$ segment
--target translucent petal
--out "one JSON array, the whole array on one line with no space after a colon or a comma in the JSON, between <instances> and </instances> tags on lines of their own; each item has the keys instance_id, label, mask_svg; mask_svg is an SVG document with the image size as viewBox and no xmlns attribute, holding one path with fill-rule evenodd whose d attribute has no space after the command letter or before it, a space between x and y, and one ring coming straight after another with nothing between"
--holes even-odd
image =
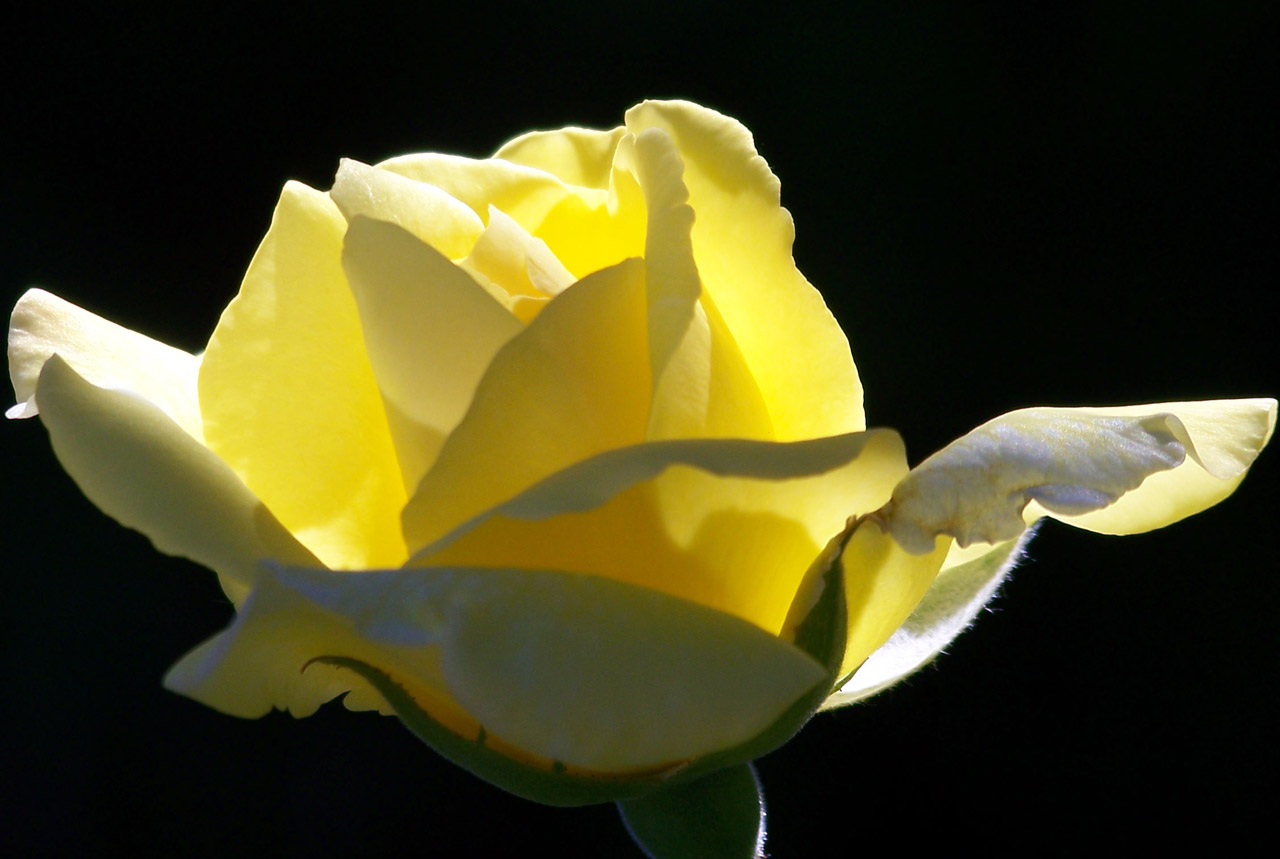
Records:
<instances>
[{"instance_id":1,"label":"translucent petal","mask_svg":"<svg viewBox=\"0 0 1280 859\"><path fill-rule=\"evenodd\" d=\"M547 172L570 184L599 189L608 189L615 148L626 131L622 126L606 131L570 127L558 130L529 132L505 144L496 152L494 157Z\"/></svg>"},{"instance_id":2,"label":"translucent petal","mask_svg":"<svg viewBox=\"0 0 1280 859\"><path fill-rule=\"evenodd\" d=\"M238 296L225 311L208 345L198 381L206 440L293 534L327 566L350 568L398 565L407 556L397 520L406 495L379 391L369 362L356 305L340 264L346 221L328 196L293 181L284 188L270 228L251 263Z\"/></svg>"},{"instance_id":3,"label":"translucent petal","mask_svg":"<svg viewBox=\"0 0 1280 859\"><path fill-rule=\"evenodd\" d=\"M481 217L465 204L436 187L348 159L342 159L330 196L348 221L361 216L396 224L450 259L462 258L468 254L484 227Z\"/></svg>"},{"instance_id":4,"label":"translucent petal","mask_svg":"<svg viewBox=\"0 0 1280 859\"><path fill-rule=\"evenodd\" d=\"M978 544L985 551L970 560L950 566L951 554L920 602L905 621L886 642L873 652L847 682L824 703L823 710L856 702L890 687L930 662L972 623L1022 555L1022 549L1032 533L1029 529L1021 538L993 546Z\"/></svg>"},{"instance_id":5,"label":"translucent petal","mask_svg":"<svg viewBox=\"0 0 1280 859\"><path fill-rule=\"evenodd\" d=\"M157 406L133 393L93 386L57 355L47 361L37 387L42 417L58 459L92 503L124 525L142 532L163 552L188 558L217 571L224 591L236 604L242 601L255 580L262 558L295 564L317 563L222 461L181 428Z\"/></svg>"},{"instance_id":6,"label":"translucent petal","mask_svg":"<svg viewBox=\"0 0 1280 859\"><path fill-rule=\"evenodd\" d=\"M469 411L445 444L432 470L425 476L404 511L404 534L414 551L432 542L472 517L508 499L553 473L604 451L642 442L650 397L643 264L633 260L587 277L546 306L533 322L499 351L479 386Z\"/></svg>"},{"instance_id":7,"label":"translucent petal","mask_svg":"<svg viewBox=\"0 0 1280 859\"><path fill-rule=\"evenodd\" d=\"M1137 488L1106 508L1079 516L1045 510L1033 501L1029 508L1078 527L1109 534L1132 534L1162 527L1211 507L1228 497L1242 481L1246 472L1274 432L1277 414L1275 399L1248 399L1169 403L1112 408L1086 409L1086 413L1105 416L1132 417L1161 411L1175 416L1186 434L1178 437L1188 451L1188 459L1176 469L1151 475Z\"/></svg>"},{"instance_id":8,"label":"translucent petal","mask_svg":"<svg viewBox=\"0 0 1280 859\"><path fill-rule=\"evenodd\" d=\"M320 570L280 569L267 574L230 629L178 665L166 680L170 687L225 711L254 716L287 703L300 686L308 660L325 655L351 656L377 666L416 694L450 697L478 722L485 732L537 756L601 772L626 772L689 759L746 741L769 726L788 705L825 678L824 670L800 650L736 618L646 589L598 578L553 571L449 569L378 571L349 576Z\"/></svg>"},{"instance_id":9,"label":"translucent petal","mask_svg":"<svg viewBox=\"0 0 1280 859\"><path fill-rule=\"evenodd\" d=\"M704 286L734 338L767 403L779 441L830 435L863 429L861 388L845 336L818 294L796 269L791 253L795 227L788 212L780 206L779 183L755 149L750 132L734 120L688 102L646 102L627 112L626 128L633 133L660 127L670 135L685 165L684 180L696 218L692 233L695 259Z\"/></svg>"},{"instance_id":10,"label":"translucent petal","mask_svg":"<svg viewBox=\"0 0 1280 859\"><path fill-rule=\"evenodd\" d=\"M19 299L12 314L8 339L9 369L18 404L5 413L11 418L28 418L38 413L35 392L41 370L51 355L58 354L81 376L95 386L133 392L157 406L196 440L202 440L201 420L196 391L200 359L192 355L115 324L40 289L30 289Z\"/></svg>"},{"instance_id":11,"label":"translucent petal","mask_svg":"<svg viewBox=\"0 0 1280 859\"><path fill-rule=\"evenodd\" d=\"M774 440L774 428L756 381L710 296L703 291L691 240L691 230L696 221L683 180L684 165L668 134L653 128L620 143L615 164L632 172L646 203L645 261L649 318L649 353L654 385L648 432L649 439L712 437L732 437Z\"/></svg>"},{"instance_id":12,"label":"translucent petal","mask_svg":"<svg viewBox=\"0 0 1280 859\"><path fill-rule=\"evenodd\" d=\"M896 488L882 515L887 527L904 547L915 553L930 551L936 534L952 535L962 547L974 542L995 543L1014 538L1043 511L1073 524L1114 533L1126 533L1160 527L1210 506L1230 494L1271 434L1275 420L1275 400L1241 400L1092 409L1035 408L1011 412L982 425L924 461ZM1134 496L1121 504L1115 503L1128 493Z\"/></svg>"},{"instance_id":13,"label":"translucent petal","mask_svg":"<svg viewBox=\"0 0 1280 859\"><path fill-rule=\"evenodd\" d=\"M567 469L485 514L409 561L412 565L455 566L510 566L583 572L649 587L732 614L777 634L803 576L829 535L840 531L850 511L869 511L882 505L907 468L901 440L890 430L876 430L812 441L781 444L734 440L692 440L651 443L605 453Z\"/></svg>"},{"instance_id":14,"label":"translucent petal","mask_svg":"<svg viewBox=\"0 0 1280 859\"><path fill-rule=\"evenodd\" d=\"M906 551L882 527L874 515L854 522L853 530L838 561L843 565L847 604L848 639L840 674L842 678L856 670L897 631L917 607L935 580L950 547L950 540L939 540L927 553L915 554Z\"/></svg>"},{"instance_id":15,"label":"translucent petal","mask_svg":"<svg viewBox=\"0 0 1280 859\"><path fill-rule=\"evenodd\" d=\"M482 377L499 348L523 329L521 323L462 270L431 247L396 225L357 216L347 230L342 263L358 308L368 358L390 414L400 417L391 423L406 492L412 492L433 461L445 439L461 420Z\"/></svg>"},{"instance_id":16,"label":"translucent petal","mask_svg":"<svg viewBox=\"0 0 1280 859\"><path fill-rule=\"evenodd\" d=\"M532 236L511 218L491 206L488 225L472 248L469 255L458 264L470 273L479 276L500 287L506 294L545 298L557 295L574 282L575 278L560 262L543 241Z\"/></svg>"},{"instance_id":17,"label":"translucent petal","mask_svg":"<svg viewBox=\"0 0 1280 859\"><path fill-rule=\"evenodd\" d=\"M549 211L568 196L580 196L580 190L571 187L549 173L496 159L473 159L450 155L427 153L402 156L379 163L378 168L435 187L471 208L482 219L487 218L491 206L504 212L530 231L543 221ZM606 197L605 192L595 192L595 201L603 205Z\"/></svg>"}]
</instances>

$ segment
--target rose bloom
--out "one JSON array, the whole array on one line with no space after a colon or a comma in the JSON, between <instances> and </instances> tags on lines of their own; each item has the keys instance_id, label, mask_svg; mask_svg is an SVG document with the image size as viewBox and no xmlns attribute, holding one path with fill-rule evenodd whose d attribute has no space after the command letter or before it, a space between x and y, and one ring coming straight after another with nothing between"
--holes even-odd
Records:
<instances>
[{"instance_id":1,"label":"rose bloom","mask_svg":"<svg viewBox=\"0 0 1280 859\"><path fill-rule=\"evenodd\" d=\"M8 347L19 418L40 414L61 463L95 504L166 551L212 567L237 611L231 626L184 657L164 679L169 687L229 714L256 718L278 707L301 717L341 694L347 707L395 713L442 753L511 791L552 803L627 799L748 761L783 741L817 708L864 698L922 666L969 623L1010 565L1028 525L1044 514L1108 534L1151 530L1229 496L1275 427L1274 399L1095 409L1028 409L993 420L909 471L898 434L864 426L861 388L845 335L792 260L793 221L779 202L779 184L740 123L689 102L644 102L609 132L573 128L522 135L485 160L418 153L371 166L344 160L328 193L289 182L241 287L200 356L182 353L34 289L15 308Z\"/></svg>"}]
</instances>

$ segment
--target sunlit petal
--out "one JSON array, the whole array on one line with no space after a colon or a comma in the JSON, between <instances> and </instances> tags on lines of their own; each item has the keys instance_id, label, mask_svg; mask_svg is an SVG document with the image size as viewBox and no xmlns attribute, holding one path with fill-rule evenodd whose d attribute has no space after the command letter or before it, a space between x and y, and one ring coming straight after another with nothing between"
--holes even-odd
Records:
<instances>
[{"instance_id":1,"label":"sunlit petal","mask_svg":"<svg viewBox=\"0 0 1280 859\"><path fill-rule=\"evenodd\" d=\"M801 580L829 534L839 531L850 511L870 511L882 505L907 468L901 440L890 430L875 431L786 444L731 440L694 440L650 443L601 454L555 475L473 521L412 559L410 564L507 566L519 563L529 568L578 571L645 586L738 616L777 634Z\"/></svg>"},{"instance_id":2,"label":"sunlit petal","mask_svg":"<svg viewBox=\"0 0 1280 859\"><path fill-rule=\"evenodd\" d=\"M873 652L846 683L824 703L823 710L845 705L867 698L895 684L931 661L971 624L1017 562L1030 531L1021 538L994 546L974 545L985 550L973 558L949 567L955 548L917 606L886 642Z\"/></svg>"},{"instance_id":3,"label":"sunlit petal","mask_svg":"<svg viewBox=\"0 0 1280 859\"><path fill-rule=\"evenodd\" d=\"M399 226L434 248L447 258L456 259L467 255L484 228L481 217L465 204L433 185L412 180L389 171L376 168L348 159L342 160L330 195L348 222L359 216L385 221Z\"/></svg>"},{"instance_id":4,"label":"sunlit petal","mask_svg":"<svg viewBox=\"0 0 1280 859\"><path fill-rule=\"evenodd\" d=\"M239 294L225 311L209 343L198 380L206 440L293 534L328 566L350 568L396 565L407 556L397 520L406 495L376 380L371 369L355 301L342 271L341 254L347 223L328 196L295 182L286 185L268 232L251 263Z\"/></svg>"},{"instance_id":5,"label":"sunlit petal","mask_svg":"<svg viewBox=\"0 0 1280 859\"><path fill-rule=\"evenodd\" d=\"M697 214L692 233L695 258L702 281L753 374L769 410L779 441L835 434L863 429L861 388L845 336L818 293L797 270L791 252L795 229L790 214L780 206L780 184L755 149L750 132L735 120L689 102L646 102L627 112L626 128L635 134L657 127L669 134L684 163L690 205Z\"/></svg>"},{"instance_id":6,"label":"sunlit petal","mask_svg":"<svg viewBox=\"0 0 1280 859\"><path fill-rule=\"evenodd\" d=\"M132 392L156 405L197 441L203 438L196 383L200 362L199 358L122 327L40 289L30 289L19 299L12 313L8 339L8 357L10 373L18 404L5 414L12 419L37 415L36 384L44 364L54 354L58 354L74 371L95 386Z\"/></svg>"}]
</instances>

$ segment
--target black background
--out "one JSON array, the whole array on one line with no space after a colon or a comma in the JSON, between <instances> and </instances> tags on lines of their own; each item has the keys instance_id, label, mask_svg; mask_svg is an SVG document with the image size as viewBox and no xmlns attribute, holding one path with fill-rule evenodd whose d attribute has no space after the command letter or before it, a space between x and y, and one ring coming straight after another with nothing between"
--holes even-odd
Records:
<instances>
[{"instance_id":1,"label":"black background","mask_svg":"<svg viewBox=\"0 0 1280 859\"><path fill-rule=\"evenodd\" d=\"M1263 307L1276 275L1276 65L1274 4L1065 4L1060 8L898 4L759 16L740 5L684 2L560 12L550 4L399 10L201 12L119 4L97 12L29 3L4 25L0 283L8 306L32 283L178 346L198 351L236 287L286 178L327 189L340 156L369 161L421 149L480 155L529 127L617 125L625 108L644 97L690 97L743 120L778 176L797 227L796 259L846 327L866 388L869 423L899 428L915 461L986 418L1021 405L1118 403L1274 394L1275 315ZM887 839L908 851L966 844L996 852L1063 852L1097 843L1128 852L1165 835L1228 846L1262 829L1276 786L1276 451L1270 451L1230 502L1165 532L1116 540L1050 524L991 611L934 666L868 705L815 719L794 741L758 764L769 802L772 857L855 854ZM392 720L329 706L310 719L233 720L160 689L165 668L228 621L231 612L209 572L162 555L91 508L57 466L39 424L0 427L5 486L3 641L6 800L0 813L4 841L52 853L138 851L176 855L515 855L550 848L561 856L636 856L610 807L557 811L514 799L441 761Z\"/></svg>"}]
</instances>

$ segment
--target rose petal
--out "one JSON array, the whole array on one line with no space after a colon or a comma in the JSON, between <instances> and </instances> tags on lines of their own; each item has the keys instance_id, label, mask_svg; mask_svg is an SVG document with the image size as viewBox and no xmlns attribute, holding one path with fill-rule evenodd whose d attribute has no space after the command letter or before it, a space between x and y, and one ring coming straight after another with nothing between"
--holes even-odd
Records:
<instances>
[{"instance_id":1,"label":"rose petal","mask_svg":"<svg viewBox=\"0 0 1280 859\"><path fill-rule=\"evenodd\" d=\"M626 128L634 133L657 127L669 133L684 162L690 204L697 215L692 234L695 258L702 282L736 342L768 406L779 441L838 434L863 429L861 386L844 336L821 297L796 269L791 253L795 230L790 214L779 205L779 182L756 151L749 131L734 120L688 102L646 102L627 112Z\"/></svg>"},{"instance_id":2,"label":"rose petal","mask_svg":"<svg viewBox=\"0 0 1280 859\"><path fill-rule=\"evenodd\" d=\"M96 386L133 392L159 407L196 440L202 440L202 427L195 385L201 359L115 324L40 289L30 289L19 299L12 314L8 339L8 357L11 376L18 404L5 413L10 418L27 418L39 413L35 397L37 380L46 361L56 352L80 375Z\"/></svg>"},{"instance_id":3,"label":"rose petal","mask_svg":"<svg viewBox=\"0 0 1280 859\"><path fill-rule=\"evenodd\" d=\"M685 167L670 137L659 129L652 129L620 142L614 165L634 174L645 199L646 217L645 259L649 313L649 350L654 389L647 436L651 439L714 437L774 439L774 430L768 410L752 374L708 293L703 291L691 240L691 230L696 222L683 179Z\"/></svg>"},{"instance_id":4,"label":"rose petal","mask_svg":"<svg viewBox=\"0 0 1280 859\"><path fill-rule=\"evenodd\" d=\"M1029 529L1022 537L994 546L983 546L985 552L963 563L948 566L955 551L954 544L945 564L912 613L886 642L874 651L841 688L827 699L822 708L829 709L860 701L893 685L930 662L971 624L1022 556L1022 549L1032 533Z\"/></svg>"},{"instance_id":5,"label":"rose petal","mask_svg":"<svg viewBox=\"0 0 1280 859\"><path fill-rule=\"evenodd\" d=\"M643 441L650 389L646 333L643 264L633 260L585 278L556 299L496 355L478 387L470 409L448 440L404 510L404 534L414 551L443 536L459 524L509 498L551 474L603 451Z\"/></svg>"},{"instance_id":6,"label":"rose petal","mask_svg":"<svg viewBox=\"0 0 1280 859\"><path fill-rule=\"evenodd\" d=\"M224 312L206 352L198 381L205 434L210 448L224 459L294 535L328 566L350 568L398 565L407 556L397 520L406 495L380 395L369 361L356 306L342 270L341 251L347 223L328 196L293 181L284 188L270 228L251 263L238 296Z\"/></svg>"},{"instance_id":7,"label":"rose petal","mask_svg":"<svg viewBox=\"0 0 1280 859\"><path fill-rule=\"evenodd\" d=\"M920 603L934 581L947 555L950 540L940 540L928 553L914 554L906 551L871 517L857 523L839 558L843 567L847 606L848 639L840 673L842 679L857 669L898 630Z\"/></svg>"},{"instance_id":8,"label":"rose petal","mask_svg":"<svg viewBox=\"0 0 1280 859\"><path fill-rule=\"evenodd\" d=\"M406 493L412 492L433 462L442 444L464 415L479 382L499 348L522 330L523 325L460 268L431 247L396 225L357 216L347 230L342 262L357 305L370 364L387 406Z\"/></svg>"},{"instance_id":9,"label":"rose petal","mask_svg":"<svg viewBox=\"0 0 1280 859\"><path fill-rule=\"evenodd\" d=\"M610 180L615 149L627 129L620 127L607 131L571 127L556 130L529 132L506 143L495 153L494 157L547 172L569 184L598 189L608 189Z\"/></svg>"},{"instance_id":10,"label":"rose petal","mask_svg":"<svg viewBox=\"0 0 1280 859\"><path fill-rule=\"evenodd\" d=\"M645 586L732 614L777 634L802 578L830 534L840 531L849 513L877 509L907 471L902 442L893 431L875 430L818 440L783 444L736 440L693 440L649 443L606 453L568 468L470 522L411 559L410 565L455 566L510 566L578 571Z\"/></svg>"},{"instance_id":11,"label":"rose petal","mask_svg":"<svg viewBox=\"0 0 1280 859\"><path fill-rule=\"evenodd\" d=\"M359 215L399 225L449 259L458 259L467 255L484 228L482 220L472 209L439 188L349 159L342 159L330 195L349 223Z\"/></svg>"},{"instance_id":12,"label":"rose petal","mask_svg":"<svg viewBox=\"0 0 1280 859\"><path fill-rule=\"evenodd\" d=\"M1040 512L1074 526L1109 534L1132 534L1162 527L1211 507L1231 495L1274 432L1278 407L1273 399L1186 402L1080 410L1084 413L1103 416L1130 417L1165 411L1175 416L1186 433L1179 436L1189 455L1180 467L1150 476L1137 488L1106 508L1079 516L1045 510L1034 502L1029 506L1033 515ZM1170 422L1171 430L1177 430L1177 423Z\"/></svg>"},{"instance_id":13,"label":"rose petal","mask_svg":"<svg viewBox=\"0 0 1280 859\"><path fill-rule=\"evenodd\" d=\"M827 676L819 664L794 647L736 618L660 593L599 578L552 571L452 569L377 571L350 576L321 570L280 569L266 575L230 628L177 665L165 680L169 687L217 708L242 715L259 715L273 706L290 706L299 688L307 661L320 656L350 656L378 667L416 695L434 687L458 702L490 734L540 757L601 772L623 772L686 760L743 742L766 728L797 698Z\"/></svg>"},{"instance_id":14,"label":"rose petal","mask_svg":"<svg viewBox=\"0 0 1280 859\"><path fill-rule=\"evenodd\" d=\"M1230 494L1270 436L1275 420L1275 400L1244 400L1090 409L1035 408L1011 412L982 425L924 461L896 488L882 515L888 528L903 546L914 553L929 551L937 534L951 534L962 547L974 542L993 543L1016 538L1030 521L1045 513L1083 527L1123 534L1160 527L1210 506ZM1134 497L1088 519L1081 516L1111 506L1128 493Z\"/></svg>"},{"instance_id":15,"label":"rose petal","mask_svg":"<svg viewBox=\"0 0 1280 859\"><path fill-rule=\"evenodd\" d=\"M488 225L471 249L469 255L458 264L483 283L489 283L509 296L548 298L559 294L576 280L560 262L543 241L532 236L510 217L495 207L490 207Z\"/></svg>"},{"instance_id":16,"label":"rose petal","mask_svg":"<svg viewBox=\"0 0 1280 859\"><path fill-rule=\"evenodd\" d=\"M42 417L58 459L92 503L124 525L142 532L163 552L188 558L215 570L228 597L239 604L256 579L259 562L265 558L293 564L316 564L315 558L291 536L223 461L194 439L158 407L134 393L95 387L75 372L58 354L46 361L37 389Z\"/></svg>"}]
</instances>

